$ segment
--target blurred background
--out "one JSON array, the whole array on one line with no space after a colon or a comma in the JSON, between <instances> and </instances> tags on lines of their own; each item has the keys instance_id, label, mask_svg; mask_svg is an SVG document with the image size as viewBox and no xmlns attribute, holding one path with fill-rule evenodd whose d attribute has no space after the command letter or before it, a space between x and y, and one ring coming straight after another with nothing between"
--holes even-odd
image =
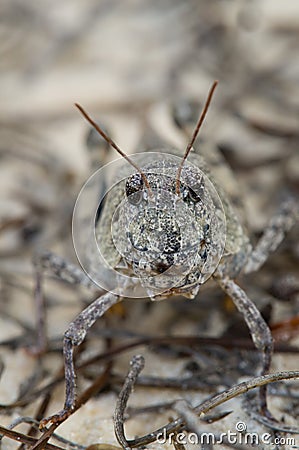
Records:
<instances>
[{"instance_id":1,"label":"blurred background","mask_svg":"<svg viewBox=\"0 0 299 450\"><path fill-rule=\"evenodd\" d=\"M11 156L22 158L46 158L46 151L59 158L58 165L64 162L70 169L86 177L87 163L84 138L86 125L74 107L74 102L79 102L104 123L120 146L127 152L135 151L138 140L147 127L152 127L163 137L184 149L185 141L176 131L170 116L170 104L181 99L203 102L213 79L219 79L219 87L200 137L221 149L228 159L243 166L268 165L263 181L269 185L284 173L291 182L298 180L298 158L296 154L298 131L299 87L298 46L299 9L297 2L287 1L283 6L269 1L167 1L155 2L145 1L62 1L24 2L3 0L1 7L0 82L1 170L1 177L6 186L17 183L19 176L8 174L6 157ZM261 226L263 216L252 219L252 226ZM254 182L257 191L259 181L257 177Z\"/></svg>"},{"instance_id":2,"label":"blurred background","mask_svg":"<svg viewBox=\"0 0 299 450\"><path fill-rule=\"evenodd\" d=\"M90 173L86 140L89 128L73 105L78 101L98 120L104 124L113 138L126 153L135 151L149 131L184 151L187 138L176 128L172 115L173 104L185 100L198 102L199 110L214 79L219 79L219 84L199 139L222 154L231 166L240 184L240 197L245 205L248 226L253 240L257 239L279 202L289 193L298 194L299 182L299 56L299 4L292 0L274 2L270 0L248 1L220 0L162 0L158 2L147 0L44 0L40 1L2 0L0 20L0 244L1 305L0 332L2 343L18 338L12 351L10 344L4 345L5 368L0 385L1 403L10 403L16 396L23 374L30 375L35 365L34 360L23 352L20 339L31 342L35 327L33 295L34 281L31 262L33 251L42 248L50 249L76 262L71 241L71 216L74 202L81 186ZM297 228L291 234L278 255L262 272L247 282L253 296L274 302L277 307L270 318L279 321L298 314L298 269L299 249ZM48 281L46 288L50 308L48 316L49 335L60 342L67 322L79 311L78 298L84 305L89 297L59 284L54 286ZM177 324L174 311L171 316L179 332L207 333L210 321L212 334L219 334L229 313L224 308L214 320L210 314L203 329L194 321L194 314ZM150 333L165 331L162 310L168 318L169 308L163 304L152 307L153 320L147 319ZM134 313L127 313L126 326L134 325L137 333L136 317L145 313L141 307L135 306ZM100 438L90 424L89 437L75 436L83 443L92 443ZM292 276L291 295L285 280L280 292L273 280L274 273L276 280ZM107 412L108 441L114 443L111 414ZM163 361L170 370L180 372L182 365ZM110 392L107 411L113 410L115 398ZM284 359L277 363L277 369L286 368L290 362ZM127 354L120 366L124 375L129 359ZM45 360L45 370L49 376L53 362ZM158 372L162 361L151 362ZM7 424L12 419L5 414L2 421ZM139 434L140 428L133 426L133 431ZM111 159L118 156L111 150ZM281 299L277 305L273 297ZM141 398L140 404L148 401Z\"/></svg>"}]
</instances>

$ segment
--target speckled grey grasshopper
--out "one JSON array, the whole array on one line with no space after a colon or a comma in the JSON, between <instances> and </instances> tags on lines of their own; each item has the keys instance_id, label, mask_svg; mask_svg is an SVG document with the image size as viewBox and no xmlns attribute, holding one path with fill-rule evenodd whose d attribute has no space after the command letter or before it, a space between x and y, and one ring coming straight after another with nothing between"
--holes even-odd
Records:
<instances>
[{"instance_id":1,"label":"speckled grey grasshopper","mask_svg":"<svg viewBox=\"0 0 299 450\"><path fill-rule=\"evenodd\" d=\"M255 345L262 355L262 374L269 372L273 347L271 332L256 306L243 290L233 281L241 272L246 273L258 270L271 252L275 250L295 221L297 205L293 200L285 202L272 220L254 250L234 206L232 189L225 190L225 178L227 174L220 164L204 160L199 151L193 146L218 82L214 82L202 113L183 157L180 151L172 149L157 149L153 156L128 157L87 114L80 105L76 105L85 117L105 140L122 155L124 167L129 165L130 170L124 169L118 181L105 198L96 215L95 234L103 258L116 273L115 281L116 285L98 298L85 309L79 315L69 326L64 337L66 395L64 408L60 412L41 421L42 428L49 422L58 423L65 419L75 408L75 372L73 362L73 349L82 343L89 328L111 307L135 289L138 279L147 296L154 298L168 298L179 294L193 299L205 281L211 276L231 299L245 320ZM72 282L92 286L92 281L85 274L64 262L58 257L47 253L40 256L36 261L37 267L50 268L59 276ZM263 413L268 414L265 387L260 388L260 406ZM91 277L102 268L96 265Z\"/></svg>"}]
</instances>

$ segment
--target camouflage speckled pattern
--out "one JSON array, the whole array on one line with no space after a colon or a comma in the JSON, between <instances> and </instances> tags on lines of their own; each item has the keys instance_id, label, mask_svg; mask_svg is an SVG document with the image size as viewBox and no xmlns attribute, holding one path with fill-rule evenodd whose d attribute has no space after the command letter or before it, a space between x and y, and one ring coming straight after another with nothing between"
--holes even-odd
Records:
<instances>
[{"instance_id":1,"label":"camouflage speckled pattern","mask_svg":"<svg viewBox=\"0 0 299 450\"><path fill-rule=\"evenodd\" d=\"M124 161L120 171L117 175L117 183L107 195L96 228L96 239L105 259L111 267L131 276L136 276L146 282L147 285L155 287L155 283L160 282L159 288L164 287L162 298L178 294L194 298L200 286L207 278L203 272L210 271L210 275L218 269L230 276L234 276L241 270L251 249L248 238L231 202L232 188L229 197L221 186L221 176L223 172L214 165L215 171L211 171L206 161L195 152L191 153L183 168L181 179L181 205L174 207L171 198L178 198L175 193L175 178L181 155L179 150L167 148L156 153L155 160L147 153L140 154L139 165L145 174L154 193L155 208L150 208L148 194L140 187L143 193L143 197L138 198L138 173ZM213 210L216 199L212 199L208 180L213 184L220 198L225 216L226 230L217 231L209 230L209 212ZM194 265L185 262L194 256L194 251L201 243L204 247ZM179 232L176 221L177 211L186 208L185 215L181 211L181 230L185 226L184 234ZM119 216L114 214L129 193L131 198ZM191 221L189 229L184 223L190 214L194 217L193 232ZM212 256L213 252L218 255L222 244L222 257L216 264ZM158 298L154 291L148 289L149 296ZM170 152L177 157L174 161L168 156ZM180 244L182 247L179 261L178 252ZM164 199L167 192L170 196L168 200ZM162 213L160 205L165 202ZM166 240L171 247L166 249ZM126 223L130 223L129 232ZM158 276L154 283L153 276ZM162 191L163 199L159 200ZM202 173L208 178L204 180ZM133 212L129 218L131 207ZM131 182L128 186L128 176ZM168 280L164 277L168 274ZM168 207L164 206L168 202ZM147 249L151 246L152 250Z\"/></svg>"}]
</instances>

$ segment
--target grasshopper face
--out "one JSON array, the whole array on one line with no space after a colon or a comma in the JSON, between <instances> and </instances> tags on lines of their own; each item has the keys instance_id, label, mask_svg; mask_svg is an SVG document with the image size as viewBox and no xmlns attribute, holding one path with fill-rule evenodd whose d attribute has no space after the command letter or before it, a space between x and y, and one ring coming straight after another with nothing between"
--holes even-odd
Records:
<instances>
[{"instance_id":1,"label":"grasshopper face","mask_svg":"<svg viewBox=\"0 0 299 450\"><path fill-rule=\"evenodd\" d=\"M200 286L215 269L217 265L215 258L219 256L224 245L223 238L223 217L220 204L216 204L211 191L211 185L199 168L187 163L181 175L180 194L176 194L176 181L177 165L176 158L169 155L164 155L164 160L159 163L150 163L143 169L151 189L151 193L146 189L139 173L132 174L126 181L125 187L126 205L121 216L121 228L126 230L125 234L126 239L121 239L121 252L127 263L151 296L158 290L163 290L163 297L183 292L193 296ZM222 227L222 237L219 243L220 231Z\"/></svg>"},{"instance_id":2,"label":"grasshopper face","mask_svg":"<svg viewBox=\"0 0 299 450\"><path fill-rule=\"evenodd\" d=\"M181 158L165 153L145 153L131 156L135 162L139 164L149 184L145 186L142 176L123 161L116 171L117 175L105 196L97 222L93 221L95 228L96 249L93 249L89 266L85 269L97 283L106 288L109 279L109 290L113 290L111 279L114 275L114 286L127 285L129 280L133 280L134 286L139 285L143 287L143 296L149 296L153 298L164 297L177 294L183 294L189 297L194 296L200 287L214 272L222 255L225 243L225 218L221 201L213 185L199 167L187 161L183 168L180 179L180 193L176 191L177 171ZM109 270L109 274L103 270L105 263ZM130 292L126 291L126 296L136 296Z\"/></svg>"}]
</instances>

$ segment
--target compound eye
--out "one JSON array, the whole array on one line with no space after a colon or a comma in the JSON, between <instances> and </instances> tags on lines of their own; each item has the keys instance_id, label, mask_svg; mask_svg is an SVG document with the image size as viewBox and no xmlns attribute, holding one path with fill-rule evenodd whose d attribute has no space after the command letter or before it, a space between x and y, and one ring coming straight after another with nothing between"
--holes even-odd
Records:
<instances>
[{"instance_id":1,"label":"compound eye","mask_svg":"<svg viewBox=\"0 0 299 450\"><path fill-rule=\"evenodd\" d=\"M125 190L127 198L129 203L133 205L137 205L141 202L143 195L143 184L144 186L143 180L141 174L137 173L132 175L128 178L128 179L126 183Z\"/></svg>"},{"instance_id":2,"label":"compound eye","mask_svg":"<svg viewBox=\"0 0 299 450\"><path fill-rule=\"evenodd\" d=\"M197 203L201 201L201 197L191 188L189 186L188 190L189 189L188 195L190 199L193 203Z\"/></svg>"}]
</instances>

